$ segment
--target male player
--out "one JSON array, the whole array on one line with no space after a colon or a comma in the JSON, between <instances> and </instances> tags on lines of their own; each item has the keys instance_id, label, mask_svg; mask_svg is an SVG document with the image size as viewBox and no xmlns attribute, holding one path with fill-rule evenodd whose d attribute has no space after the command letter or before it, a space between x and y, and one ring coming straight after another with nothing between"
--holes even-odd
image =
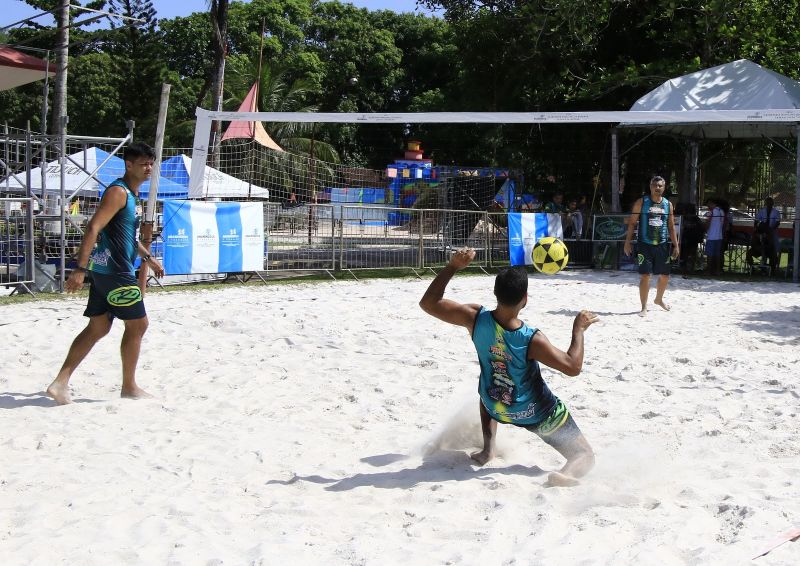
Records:
<instances>
[{"instance_id":1,"label":"male player","mask_svg":"<svg viewBox=\"0 0 800 566\"><path fill-rule=\"evenodd\" d=\"M134 270L134 262L138 254L158 278L164 275L163 268L137 240L142 207L138 203L138 191L142 183L150 177L155 157L153 149L144 143L133 143L124 149L125 174L111 183L104 193L96 212L89 221L77 255L77 266L71 273L65 285L67 292L75 292L83 287L85 275L90 274L91 284L88 302L84 315L89 318L88 325L74 340L59 373L47 389L47 393L59 404L71 403L69 384L71 375L95 344L110 331L114 317L124 320L125 328L121 343L122 373L121 397L134 399L152 397L137 385L135 375L142 338L149 324L141 293Z\"/></svg>"},{"instance_id":2,"label":"male player","mask_svg":"<svg viewBox=\"0 0 800 566\"><path fill-rule=\"evenodd\" d=\"M631 242L634 230L638 224L637 260L640 274L639 291L641 306L640 316L645 316L647 312L647 302L650 285L651 273L658 275L656 294L654 302L665 310L670 311L670 306L662 300L668 284L671 268L671 260L680 256L680 250L674 224L673 206L664 195L666 182L662 176L654 176L650 182L650 194L639 198L634 204L628 224L624 246L624 254L629 257L633 251ZM669 250L669 240L672 244L672 251Z\"/></svg>"},{"instance_id":3,"label":"male player","mask_svg":"<svg viewBox=\"0 0 800 566\"><path fill-rule=\"evenodd\" d=\"M600 319L594 313L584 310L577 315L573 323L571 344L566 352L554 347L541 331L524 323L518 316L527 303L528 275L523 267L504 268L496 275L494 290L498 305L493 311L477 304L463 304L444 298L444 290L454 274L468 265L476 255L474 250L466 248L455 253L448 264L432 282L419 303L425 312L443 321L464 327L469 331L478 356L480 368L479 386L480 414L484 443L483 450L470 455L481 466L494 458L497 422L513 424L533 432L568 460L560 471L549 473L547 486L572 486L594 466L593 451L563 402L551 392L541 375L539 362L570 376L576 376L581 372L584 353L584 330Z\"/></svg>"}]
</instances>

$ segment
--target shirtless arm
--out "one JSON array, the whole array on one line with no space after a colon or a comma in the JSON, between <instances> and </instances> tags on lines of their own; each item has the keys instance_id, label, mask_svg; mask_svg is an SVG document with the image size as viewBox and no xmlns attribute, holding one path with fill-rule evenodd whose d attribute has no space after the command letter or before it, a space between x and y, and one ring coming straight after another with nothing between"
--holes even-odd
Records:
<instances>
[{"instance_id":1,"label":"shirtless arm","mask_svg":"<svg viewBox=\"0 0 800 566\"><path fill-rule=\"evenodd\" d=\"M95 213L87 224L82 241L77 254L77 261L78 269L74 269L65 283L65 289L69 292L78 291L83 287L85 272L90 255L96 243L101 230L107 225L118 211L124 207L127 201L127 192L123 187L112 185L105 192Z\"/></svg>"},{"instance_id":2,"label":"shirtless arm","mask_svg":"<svg viewBox=\"0 0 800 566\"><path fill-rule=\"evenodd\" d=\"M436 277L429 286L419 303L420 307L427 313L439 319L452 324L465 327L471 332L474 325L475 318L481 306L474 304L463 304L444 298L444 290L455 273L468 266L475 256L475 251L466 247L456 252L452 257L449 263Z\"/></svg>"},{"instance_id":3,"label":"shirtless arm","mask_svg":"<svg viewBox=\"0 0 800 566\"><path fill-rule=\"evenodd\" d=\"M584 309L574 318L571 343L566 353L554 346L541 331L536 332L528 347L528 357L570 376L578 376L582 369L584 353L584 331L592 324L600 320L597 315Z\"/></svg>"}]
</instances>

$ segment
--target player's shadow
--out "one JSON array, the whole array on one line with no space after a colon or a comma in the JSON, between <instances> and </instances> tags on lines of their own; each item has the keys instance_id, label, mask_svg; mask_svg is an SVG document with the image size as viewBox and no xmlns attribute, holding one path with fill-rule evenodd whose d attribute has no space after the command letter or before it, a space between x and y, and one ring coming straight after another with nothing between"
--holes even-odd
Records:
<instances>
[{"instance_id":1,"label":"player's shadow","mask_svg":"<svg viewBox=\"0 0 800 566\"><path fill-rule=\"evenodd\" d=\"M59 405L43 391L37 393L31 394L11 392L0 393L0 409L15 409L23 407L54 407ZM89 399L73 398L72 403L93 403L100 401Z\"/></svg>"},{"instance_id":2,"label":"player's shadow","mask_svg":"<svg viewBox=\"0 0 800 566\"><path fill-rule=\"evenodd\" d=\"M423 483L435 483L449 481L463 481L475 479L490 482L496 475L518 475L536 477L544 475L546 471L536 466L529 467L520 465L495 468L490 467L476 468L470 465L472 461L464 451L441 450L425 457L421 465L415 468L406 468L392 472L360 473L341 479L327 478L319 475L301 476L296 475L288 480L269 480L267 484L289 485L301 481L320 484L331 484L324 488L328 491L344 491L367 486L384 489L408 489ZM361 459L376 466L386 465L408 457L396 454L387 454Z\"/></svg>"}]
</instances>

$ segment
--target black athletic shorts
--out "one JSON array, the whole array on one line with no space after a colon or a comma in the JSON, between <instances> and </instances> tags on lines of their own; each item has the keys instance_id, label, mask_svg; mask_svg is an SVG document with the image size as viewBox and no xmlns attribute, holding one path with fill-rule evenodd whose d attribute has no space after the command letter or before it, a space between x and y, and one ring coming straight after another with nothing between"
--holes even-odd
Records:
<instances>
[{"instance_id":1,"label":"black athletic shorts","mask_svg":"<svg viewBox=\"0 0 800 566\"><path fill-rule=\"evenodd\" d=\"M653 245L641 242L637 242L637 249L638 273L645 274L670 275L672 260L670 253L670 244L665 242L660 244Z\"/></svg>"},{"instance_id":2,"label":"black athletic shorts","mask_svg":"<svg viewBox=\"0 0 800 566\"><path fill-rule=\"evenodd\" d=\"M108 275L90 272L90 279L91 283L88 303L83 316L92 317L104 314L124 320L133 320L145 317L146 313L142 294L137 280L133 274L118 274Z\"/></svg>"}]
</instances>

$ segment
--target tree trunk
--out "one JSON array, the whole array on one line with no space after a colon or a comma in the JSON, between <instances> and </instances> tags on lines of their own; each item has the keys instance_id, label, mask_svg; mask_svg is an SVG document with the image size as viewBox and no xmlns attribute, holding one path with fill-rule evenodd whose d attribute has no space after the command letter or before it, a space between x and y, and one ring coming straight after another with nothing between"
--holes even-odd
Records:
<instances>
[{"instance_id":1,"label":"tree trunk","mask_svg":"<svg viewBox=\"0 0 800 566\"><path fill-rule=\"evenodd\" d=\"M212 47L214 55L214 67L212 73L212 109L218 111L222 110L223 91L227 37L227 22L228 0L211 0L210 14L212 33ZM212 167L219 168L219 147L222 135L221 128L221 122L215 120L212 125L210 145L211 149Z\"/></svg>"},{"instance_id":2,"label":"tree trunk","mask_svg":"<svg viewBox=\"0 0 800 566\"><path fill-rule=\"evenodd\" d=\"M57 19L58 30L56 54L56 66L53 110L51 122L51 134L61 135L64 130L64 123L61 117L67 115L67 88L68 66L69 27L70 19L70 0L61 0L61 4Z\"/></svg>"}]
</instances>

